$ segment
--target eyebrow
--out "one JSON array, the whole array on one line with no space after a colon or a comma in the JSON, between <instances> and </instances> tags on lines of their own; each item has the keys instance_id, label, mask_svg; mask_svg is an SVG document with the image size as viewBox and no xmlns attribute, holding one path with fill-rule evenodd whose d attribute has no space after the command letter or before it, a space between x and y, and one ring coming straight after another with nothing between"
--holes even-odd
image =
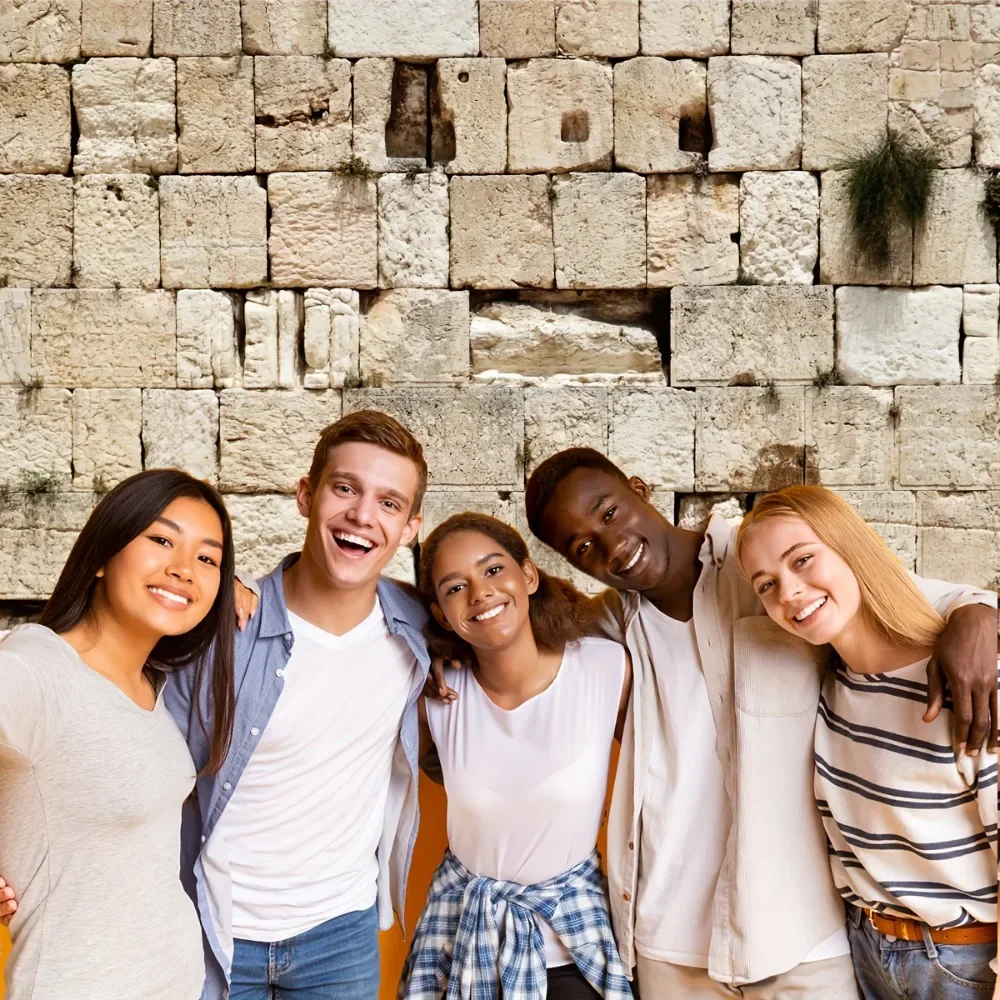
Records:
<instances>
[{"instance_id":1,"label":"eyebrow","mask_svg":"<svg viewBox=\"0 0 1000 1000\"><path fill-rule=\"evenodd\" d=\"M412 504L412 498L408 497L403 493L390 487L375 487L376 492L383 493L400 502L401 506L406 507ZM357 486L363 487L365 485L360 478L351 472L341 471L334 469L328 478L346 480Z\"/></svg>"},{"instance_id":2,"label":"eyebrow","mask_svg":"<svg viewBox=\"0 0 1000 1000\"><path fill-rule=\"evenodd\" d=\"M794 544L784 551L780 557L779 562L783 561L787 556L798 548L812 544L807 542L799 542ZM751 576L751 584L759 575L766 575L765 570L759 570Z\"/></svg>"},{"instance_id":3,"label":"eyebrow","mask_svg":"<svg viewBox=\"0 0 1000 1000\"><path fill-rule=\"evenodd\" d=\"M478 566L495 558L503 558L503 553L499 552L494 552L483 556L476 560L475 565ZM452 579L461 577L461 571L456 571L446 575L438 580L436 586L440 586Z\"/></svg>"},{"instance_id":4,"label":"eyebrow","mask_svg":"<svg viewBox=\"0 0 1000 1000\"><path fill-rule=\"evenodd\" d=\"M159 522L171 528L179 534L184 534L184 529L177 523L161 515L154 518L154 523ZM223 550L223 544L214 539L208 538L202 538L203 544Z\"/></svg>"}]
</instances>

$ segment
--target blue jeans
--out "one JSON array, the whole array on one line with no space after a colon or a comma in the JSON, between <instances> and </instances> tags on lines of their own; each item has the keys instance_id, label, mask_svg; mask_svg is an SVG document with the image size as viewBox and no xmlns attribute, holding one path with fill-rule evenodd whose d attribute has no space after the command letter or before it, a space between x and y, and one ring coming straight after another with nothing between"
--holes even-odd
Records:
<instances>
[{"instance_id":1,"label":"blue jeans","mask_svg":"<svg viewBox=\"0 0 1000 1000\"><path fill-rule=\"evenodd\" d=\"M352 912L335 918L290 939L269 944L236 939L234 945L230 1000L377 1000L380 981L377 907L363 911Z\"/></svg>"},{"instance_id":2,"label":"blue jeans","mask_svg":"<svg viewBox=\"0 0 1000 1000\"><path fill-rule=\"evenodd\" d=\"M893 939L876 931L860 908L850 907L848 927L855 970L864 1000L989 1000L997 978L988 965L997 953L996 943L957 945L934 944L927 928L923 928L925 940L917 942Z\"/></svg>"}]
</instances>

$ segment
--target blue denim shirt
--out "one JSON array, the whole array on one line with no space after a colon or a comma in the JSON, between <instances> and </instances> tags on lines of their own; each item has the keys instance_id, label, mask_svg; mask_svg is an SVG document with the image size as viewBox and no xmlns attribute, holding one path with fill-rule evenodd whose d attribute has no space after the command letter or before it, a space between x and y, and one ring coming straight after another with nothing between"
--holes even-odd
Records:
<instances>
[{"instance_id":1,"label":"blue denim shirt","mask_svg":"<svg viewBox=\"0 0 1000 1000\"><path fill-rule=\"evenodd\" d=\"M206 846L250 759L278 701L283 685L283 669L290 657L293 639L283 592L283 571L299 557L295 552L260 582L260 607L243 632L236 632L234 661L236 702L232 744L220 773L198 777L195 795L184 804L181 835L181 877L200 914L205 940L206 978L203 1000L223 1000L228 994L232 955L232 931L211 895L208 884L226 880L229 871L206 873ZM427 615L422 603L393 581L383 578L376 589L390 634L404 637L419 664L401 723L393 764L386 818L379 849L378 908L381 928L392 926L394 910L402 924L407 878L417 833L419 818L417 799L419 736L417 701L430 666L423 630ZM208 760L210 743L194 712L193 669L172 675L163 697L185 737L196 766L200 771ZM208 683L199 692L204 717L208 717Z\"/></svg>"}]
</instances>

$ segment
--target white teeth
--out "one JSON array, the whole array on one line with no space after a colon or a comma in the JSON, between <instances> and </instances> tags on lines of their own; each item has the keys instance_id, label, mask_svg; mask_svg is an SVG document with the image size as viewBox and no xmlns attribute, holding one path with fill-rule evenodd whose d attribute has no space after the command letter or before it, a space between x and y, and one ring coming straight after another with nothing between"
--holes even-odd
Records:
<instances>
[{"instance_id":1,"label":"white teeth","mask_svg":"<svg viewBox=\"0 0 1000 1000\"><path fill-rule=\"evenodd\" d=\"M374 543L368 539L346 532L338 531L334 533L336 538L361 546L369 551L374 547Z\"/></svg>"},{"instance_id":2,"label":"white teeth","mask_svg":"<svg viewBox=\"0 0 1000 1000\"><path fill-rule=\"evenodd\" d=\"M827 599L826 597L823 597L809 605L793 617L800 622L824 605Z\"/></svg>"},{"instance_id":3,"label":"white teeth","mask_svg":"<svg viewBox=\"0 0 1000 1000\"><path fill-rule=\"evenodd\" d=\"M644 543L641 543L633 556L626 565L622 568L621 572L627 572L636 565L644 549Z\"/></svg>"},{"instance_id":4,"label":"white teeth","mask_svg":"<svg viewBox=\"0 0 1000 1000\"><path fill-rule=\"evenodd\" d=\"M185 606L191 603L189 599L157 587L150 587L151 592L155 593L164 597L173 602L185 605Z\"/></svg>"},{"instance_id":5,"label":"white teeth","mask_svg":"<svg viewBox=\"0 0 1000 1000\"><path fill-rule=\"evenodd\" d=\"M498 616L504 609L505 605L501 604L489 610L478 615L473 616L473 620L478 621L484 621Z\"/></svg>"}]
</instances>

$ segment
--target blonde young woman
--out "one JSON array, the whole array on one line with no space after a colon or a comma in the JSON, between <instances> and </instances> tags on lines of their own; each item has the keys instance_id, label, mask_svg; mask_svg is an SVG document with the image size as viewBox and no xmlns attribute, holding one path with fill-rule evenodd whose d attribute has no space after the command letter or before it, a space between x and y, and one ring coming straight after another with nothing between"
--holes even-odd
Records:
<instances>
[{"instance_id":1,"label":"blonde young woman","mask_svg":"<svg viewBox=\"0 0 1000 1000\"><path fill-rule=\"evenodd\" d=\"M994 993L997 941L997 757L975 748L957 758L951 746L951 705L930 724L925 721L926 665L944 625L941 609L932 606L892 552L841 497L821 487L799 485L763 497L743 522L736 540L742 568L771 618L786 631L813 645L833 647L824 681L815 736L815 793L828 836L834 880L848 907L852 957L864 1000L971 1000Z\"/></svg>"}]
</instances>

